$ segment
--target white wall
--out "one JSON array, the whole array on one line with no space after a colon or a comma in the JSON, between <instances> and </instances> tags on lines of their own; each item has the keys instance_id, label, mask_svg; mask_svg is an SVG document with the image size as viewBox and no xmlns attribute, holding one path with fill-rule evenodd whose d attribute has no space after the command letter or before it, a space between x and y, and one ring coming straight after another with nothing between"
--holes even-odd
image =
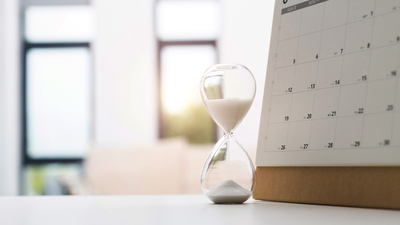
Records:
<instances>
[{"instance_id":1,"label":"white wall","mask_svg":"<svg viewBox=\"0 0 400 225\"><path fill-rule=\"evenodd\" d=\"M153 0L132 1L120 0L95 0L94 5L97 12L98 24L94 50L95 68L95 143L101 145L139 145L157 140L158 134L156 86L156 48L153 27Z\"/></svg>"},{"instance_id":2,"label":"white wall","mask_svg":"<svg viewBox=\"0 0 400 225\"><path fill-rule=\"evenodd\" d=\"M4 154L4 107L4 99L5 95L4 90L5 86L4 81L4 48L4 35L4 17L5 16L0 16L0 195L4 195L4 174L5 170L1 165L3 164ZM4 9L4 1L0 0L0 9ZM0 11L0 15L2 15L3 11Z\"/></svg>"},{"instance_id":3,"label":"white wall","mask_svg":"<svg viewBox=\"0 0 400 225\"><path fill-rule=\"evenodd\" d=\"M14 195L18 194L18 183L20 143L20 85L19 62L19 36L18 1L12 0L0 0L0 195Z\"/></svg>"},{"instance_id":4,"label":"white wall","mask_svg":"<svg viewBox=\"0 0 400 225\"><path fill-rule=\"evenodd\" d=\"M221 0L223 11L223 26L222 35L219 40L220 60L221 63L238 63L246 66L252 71L257 83L257 93L253 104L248 114L239 126L235 131L235 135L240 143L246 148L252 148L256 147L257 143L264 87L271 32L274 4L275 1L245 0Z\"/></svg>"}]
</instances>

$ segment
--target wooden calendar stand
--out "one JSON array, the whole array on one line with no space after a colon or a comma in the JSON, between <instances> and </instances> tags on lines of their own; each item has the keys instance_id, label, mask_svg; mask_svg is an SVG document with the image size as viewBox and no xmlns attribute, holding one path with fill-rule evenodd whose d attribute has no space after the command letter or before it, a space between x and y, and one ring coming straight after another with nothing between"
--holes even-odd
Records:
<instances>
[{"instance_id":1,"label":"wooden calendar stand","mask_svg":"<svg viewBox=\"0 0 400 225\"><path fill-rule=\"evenodd\" d=\"M400 167L257 167L256 171L257 179L257 185L253 197L253 199L286 202L331 205L396 209L400 209Z\"/></svg>"}]
</instances>

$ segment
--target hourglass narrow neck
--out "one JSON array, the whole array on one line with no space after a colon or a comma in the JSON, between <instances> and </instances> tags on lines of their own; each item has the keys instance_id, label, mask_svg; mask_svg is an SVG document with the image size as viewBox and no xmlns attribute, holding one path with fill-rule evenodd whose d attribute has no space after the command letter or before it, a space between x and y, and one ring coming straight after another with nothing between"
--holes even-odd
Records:
<instances>
[{"instance_id":1,"label":"hourglass narrow neck","mask_svg":"<svg viewBox=\"0 0 400 225\"><path fill-rule=\"evenodd\" d=\"M229 132L226 132L224 129L223 132L223 136L224 136L232 135L233 137L233 130Z\"/></svg>"},{"instance_id":2,"label":"hourglass narrow neck","mask_svg":"<svg viewBox=\"0 0 400 225\"><path fill-rule=\"evenodd\" d=\"M237 139L234 135L233 131L229 133L224 132L224 134L222 138L220 139L223 139L237 142L237 143L244 151L244 147L239 143Z\"/></svg>"}]
</instances>

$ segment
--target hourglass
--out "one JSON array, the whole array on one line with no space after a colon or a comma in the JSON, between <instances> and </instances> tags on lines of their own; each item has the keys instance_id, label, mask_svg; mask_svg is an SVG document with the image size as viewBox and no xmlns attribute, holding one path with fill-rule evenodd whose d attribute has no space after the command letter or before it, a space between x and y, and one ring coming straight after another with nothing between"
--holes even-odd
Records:
<instances>
[{"instance_id":1,"label":"hourglass","mask_svg":"<svg viewBox=\"0 0 400 225\"><path fill-rule=\"evenodd\" d=\"M246 67L236 64L217 64L206 70L201 80L200 89L204 104L208 112L213 119L223 131L224 135L216 144L206 160L201 173L201 186L204 193L212 202L223 204L242 203L252 196L256 184L255 170L254 166L246 151L237 141L233 134L233 132L243 119L251 106L255 96L256 86L255 80L252 74Z\"/></svg>"}]
</instances>

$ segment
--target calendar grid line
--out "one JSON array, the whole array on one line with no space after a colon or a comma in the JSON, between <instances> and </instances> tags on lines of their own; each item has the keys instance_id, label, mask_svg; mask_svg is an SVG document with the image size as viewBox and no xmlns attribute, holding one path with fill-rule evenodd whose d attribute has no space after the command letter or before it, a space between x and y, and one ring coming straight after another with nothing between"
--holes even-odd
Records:
<instances>
[{"instance_id":1,"label":"calendar grid line","mask_svg":"<svg viewBox=\"0 0 400 225\"><path fill-rule=\"evenodd\" d=\"M299 10L304 9L308 7L313 6L317 4L323 3L327 1L329 0L327 0L311 0L303 2L281 9L281 14L282 15L293 12Z\"/></svg>"},{"instance_id":2,"label":"calendar grid line","mask_svg":"<svg viewBox=\"0 0 400 225\"><path fill-rule=\"evenodd\" d=\"M277 40L278 40L276 44L276 49L278 49L279 43L280 34L280 30L278 30ZM267 124L271 124L270 123L270 116L268 112L267 114L268 118L267 119ZM265 147L267 142L267 140L266 142L267 135L265 139L264 137L264 148L267 148ZM274 69L276 66L277 61L276 58L274 58L275 62L274 63ZM273 84L271 87L271 91L270 95L272 95L273 91ZM279 22L279 26L281 26L281 19ZM273 78L274 80L275 73L273 73ZM268 129L268 125L267 125L266 130ZM267 108L270 108L270 104L269 107Z\"/></svg>"},{"instance_id":3,"label":"calendar grid line","mask_svg":"<svg viewBox=\"0 0 400 225\"><path fill-rule=\"evenodd\" d=\"M302 152L309 151L330 151L349 150L354 150L369 149L373 149L382 148L382 146L368 147L361 147L361 146L359 147L340 148L334 148L336 147L330 148L320 148L316 149L312 148L307 149L287 150L288 149L282 150L266 150L266 152L295 152L304 151ZM399 148L400 146L400 145L392 145L390 146L386 146L383 148L388 149Z\"/></svg>"},{"instance_id":4,"label":"calendar grid line","mask_svg":"<svg viewBox=\"0 0 400 225\"><path fill-rule=\"evenodd\" d=\"M399 106L396 105L398 96L398 79L399 81L398 77L396 77L395 94L394 102L395 112L396 110ZM392 121L391 134L391 138L389 139L393 140L395 138L393 137L394 135L395 122L396 116L395 118L396 113L394 112L393 111ZM398 64L397 66L397 71L399 71L400 70L400 66ZM400 49L399 47L398 54L399 56L400 54ZM400 59L397 60L400 61Z\"/></svg>"},{"instance_id":5,"label":"calendar grid line","mask_svg":"<svg viewBox=\"0 0 400 225\"><path fill-rule=\"evenodd\" d=\"M311 140L311 137L313 121L311 119L310 132L309 139L307 144L309 145ZM312 112L314 115L315 106L315 102L316 90L314 90L314 94L313 105ZM318 61L317 64L317 74L318 74L320 67L320 61ZM324 6L322 16L323 18L325 15L325 11L326 5L324 1ZM322 41L320 41L319 50L320 51L321 51ZM322 40L322 32L320 32L320 37ZM317 86L318 84L318 78L315 83L316 83Z\"/></svg>"},{"instance_id":6,"label":"calendar grid line","mask_svg":"<svg viewBox=\"0 0 400 225\"><path fill-rule=\"evenodd\" d=\"M333 29L335 29L341 27L346 26L371 19L378 17L381 17L387 15L396 13L400 13L400 6L399 9L390 11L390 12L379 14L381 15L375 15L367 18L363 18L359 20L354 21L349 23L347 23L344 25L339 25L323 29L322 29L318 31L308 33L294 37L290 38L288 38L280 40L278 38L278 43L301 37L306 36L320 32L327 31ZM323 4L325 4L324 2Z\"/></svg>"},{"instance_id":7,"label":"calendar grid line","mask_svg":"<svg viewBox=\"0 0 400 225\"><path fill-rule=\"evenodd\" d=\"M285 93L272 95L270 96L275 97L287 95L296 94L308 92L323 90L332 89L342 87L353 86L363 84L370 82L371 83L383 81L385 80L396 79L399 77L397 76L393 77L392 75L392 77L388 77L372 80L367 81L369 82L364 81L361 81L357 83L353 83L336 85L328 86L330 87L317 88L310 90L294 91L289 93Z\"/></svg>"},{"instance_id":8,"label":"calendar grid line","mask_svg":"<svg viewBox=\"0 0 400 225\"><path fill-rule=\"evenodd\" d=\"M394 110L392 111L386 111L370 113L357 114L351 115L338 116L332 117L320 118L316 118L309 120L295 120L289 121L273 122L268 123L270 124L278 124L293 123L297 123L311 121L317 121L321 120L340 119L345 118L358 117L367 116L380 115L396 113L400 113L400 110Z\"/></svg>"},{"instance_id":9,"label":"calendar grid line","mask_svg":"<svg viewBox=\"0 0 400 225\"><path fill-rule=\"evenodd\" d=\"M364 113L362 121L361 134L361 140L359 140L361 143L361 145L364 139L364 133L365 119L365 115ZM368 62L368 71L372 70L371 69L371 60L372 50L368 50L370 51ZM367 104L368 96L368 92L367 90L366 95L364 102L364 105L366 108ZM374 28L373 30L372 28L371 37L371 41L373 40ZM375 18L373 18L372 24L373 29L374 27L375 23ZM376 5L377 1L375 0L374 8L374 12L376 9ZM366 84L366 88L368 91L369 82L367 82Z\"/></svg>"},{"instance_id":10,"label":"calendar grid line","mask_svg":"<svg viewBox=\"0 0 400 225\"><path fill-rule=\"evenodd\" d=\"M337 128L338 122L338 117L336 117L335 120L335 130L333 140L332 148L334 148L336 141ZM341 72L340 79L338 80L342 80L344 68L344 55L341 56L342 58ZM340 97L342 89L342 85L340 85L339 88L339 96L337 102L336 108L339 109L340 99ZM346 18L346 23L348 22L349 14L350 14L349 10L348 10ZM347 28L345 31L344 40L346 40L347 36ZM350 1L348 1L348 9L350 5Z\"/></svg>"},{"instance_id":11,"label":"calendar grid line","mask_svg":"<svg viewBox=\"0 0 400 225\"><path fill-rule=\"evenodd\" d=\"M295 80L296 75L297 65L295 65L294 70L294 77L292 87L293 87ZM301 24L303 17L303 11L301 11L300 27L299 31L299 35L300 35L301 29ZM289 136L289 132L287 132L285 144L285 147L288 141ZM289 107L292 107L293 97L293 93L291 96L291 106ZM297 49L296 56L297 56L299 52L298 51L298 47ZM288 129L290 129L290 120L289 122Z\"/></svg>"},{"instance_id":12,"label":"calendar grid line","mask_svg":"<svg viewBox=\"0 0 400 225\"><path fill-rule=\"evenodd\" d=\"M271 91L270 95L272 96L274 86L273 88L273 84L271 87ZM280 34L280 30L278 30L278 36L277 34L278 38L277 36L278 40L279 40ZM276 57L274 60L275 60L274 64L274 68L276 67L277 59L276 61ZM280 41L278 41L276 45L276 49L278 49L279 42ZM273 81L275 78L275 73L273 73ZM268 115L268 119L267 120L269 125L269 121L270 117ZM280 22L279 26L281 26L281 19Z\"/></svg>"},{"instance_id":13,"label":"calendar grid line","mask_svg":"<svg viewBox=\"0 0 400 225\"><path fill-rule=\"evenodd\" d=\"M361 53L362 52L370 51L371 50L375 50L379 49L396 45L398 45L399 42L393 42L395 43L391 43L383 45L376 47L372 47L368 49L365 49L358 51L348 53L344 53L339 55L330 56L318 59L315 60L298 63L294 64L297 65L303 65L309 63L311 63L317 61L322 61L326 60L343 56L347 56ZM275 67L275 70L280 69L287 68L295 65L288 65L286 66Z\"/></svg>"}]
</instances>

